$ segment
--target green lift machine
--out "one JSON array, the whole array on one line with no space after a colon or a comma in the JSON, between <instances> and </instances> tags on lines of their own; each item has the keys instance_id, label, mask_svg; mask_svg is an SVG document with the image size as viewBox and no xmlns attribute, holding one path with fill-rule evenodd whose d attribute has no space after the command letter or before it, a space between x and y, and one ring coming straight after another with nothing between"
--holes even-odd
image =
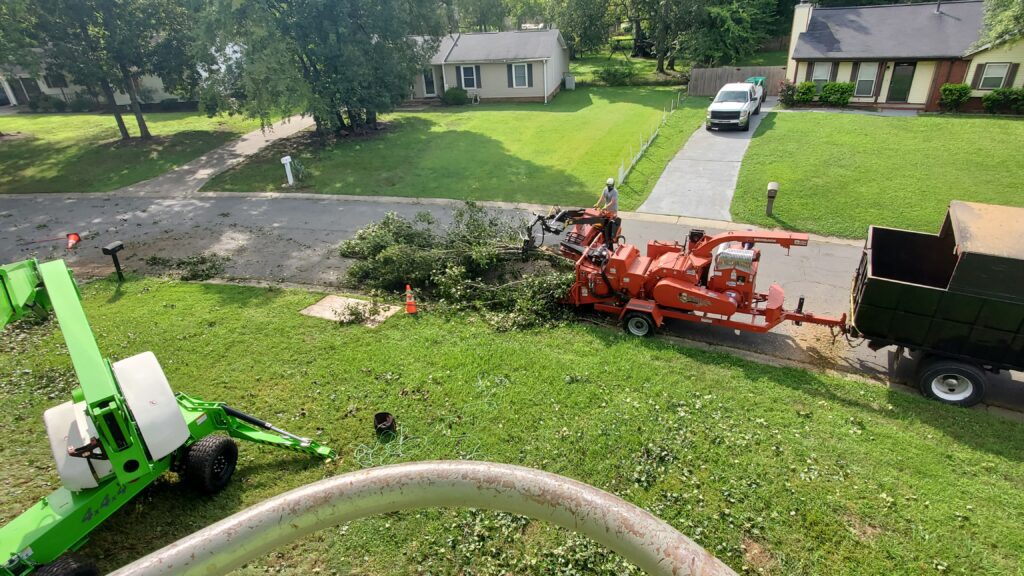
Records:
<instances>
[{"instance_id":1,"label":"green lift machine","mask_svg":"<svg viewBox=\"0 0 1024 576\"><path fill-rule=\"evenodd\" d=\"M70 400L45 411L43 420L62 486L0 529L0 576L89 576L99 573L93 565L74 554L95 528L169 469L179 473L190 486L210 495L224 489L234 472L237 460L237 446L232 438L284 448L327 460L337 457L334 451L307 438L302 438L221 403L200 400L172 390L155 356L149 351L113 363L103 357L85 315L76 283L62 259L43 263L27 260L0 267L0 327L27 317L47 318L52 312L59 324L79 383Z\"/></svg>"}]
</instances>

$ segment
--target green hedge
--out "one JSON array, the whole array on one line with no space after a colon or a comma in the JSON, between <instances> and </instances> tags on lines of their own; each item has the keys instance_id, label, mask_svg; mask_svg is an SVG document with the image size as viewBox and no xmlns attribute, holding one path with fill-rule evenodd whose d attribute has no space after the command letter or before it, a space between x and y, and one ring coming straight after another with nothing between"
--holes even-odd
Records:
<instances>
[{"instance_id":1,"label":"green hedge","mask_svg":"<svg viewBox=\"0 0 1024 576\"><path fill-rule=\"evenodd\" d=\"M970 85L959 83L961 84L945 83L940 88L940 99L939 104L944 110L952 112L959 112L963 105L970 99L971 89Z\"/></svg>"},{"instance_id":2,"label":"green hedge","mask_svg":"<svg viewBox=\"0 0 1024 576\"><path fill-rule=\"evenodd\" d=\"M813 82L809 81L805 81L796 86L794 98L797 103L806 104L813 102L817 95L817 85Z\"/></svg>"},{"instance_id":3,"label":"green hedge","mask_svg":"<svg viewBox=\"0 0 1024 576\"><path fill-rule=\"evenodd\" d=\"M1024 88L1002 88L991 91L982 97L982 103L985 110L991 113L1005 113L1020 114L1024 113Z\"/></svg>"},{"instance_id":4,"label":"green hedge","mask_svg":"<svg viewBox=\"0 0 1024 576\"><path fill-rule=\"evenodd\" d=\"M839 107L843 107L847 106L854 93L854 84L851 82L830 82L825 84L822 88L819 100L825 104Z\"/></svg>"}]
</instances>

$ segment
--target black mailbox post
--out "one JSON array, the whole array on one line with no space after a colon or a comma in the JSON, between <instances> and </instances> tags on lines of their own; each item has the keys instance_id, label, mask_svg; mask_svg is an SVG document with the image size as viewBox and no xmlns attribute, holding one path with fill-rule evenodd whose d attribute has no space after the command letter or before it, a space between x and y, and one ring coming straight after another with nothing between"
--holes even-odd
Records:
<instances>
[{"instance_id":1,"label":"black mailbox post","mask_svg":"<svg viewBox=\"0 0 1024 576\"><path fill-rule=\"evenodd\" d=\"M124 282L124 277L119 261L118 253L124 248L123 242L119 241L114 242L109 244L102 248L103 254L111 256L116 270L119 282Z\"/></svg>"}]
</instances>

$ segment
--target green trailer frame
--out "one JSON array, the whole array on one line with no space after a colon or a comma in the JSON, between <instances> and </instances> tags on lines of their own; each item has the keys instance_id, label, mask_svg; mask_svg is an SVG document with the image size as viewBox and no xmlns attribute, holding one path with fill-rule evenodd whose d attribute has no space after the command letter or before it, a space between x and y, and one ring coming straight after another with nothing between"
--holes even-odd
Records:
<instances>
[{"instance_id":1,"label":"green trailer frame","mask_svg":"<svg viewBox=\"0 0 1024 576\"><path fill-rule=\"evenodd\" d=\"M333 459L337 455L330 448L289 433L219 402L208 402L179 393L174 396L188 429L188 439L175 451L159 459L149 458L146 446L108 360L102 356L81 304L78 288L63 260L40 263L33 259L0 267L0 327L29 316L45 318L52 312L56 316L80 385L72 393L73 402L84 402L86 414L95 428L99 455L110 463L113 473L101 480L95 488L76 490L60 487L0 529L0 576L24 576L82 546L94 529L161 475L174 467L194 443L221 431L233 438L288 449L326 459Z\"/></svg>"}]
</instances>

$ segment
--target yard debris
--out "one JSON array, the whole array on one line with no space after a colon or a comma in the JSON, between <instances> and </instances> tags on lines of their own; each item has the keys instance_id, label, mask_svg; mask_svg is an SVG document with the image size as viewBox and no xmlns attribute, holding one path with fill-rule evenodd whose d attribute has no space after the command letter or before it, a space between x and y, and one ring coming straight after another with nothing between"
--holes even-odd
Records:
<instances>
[{"instance_id":1,"label":"yard debris","mask_svg":"<svg viewBox=\"0 0 1024 576\"><path fill-rule=\"evenodd\" d=\"M429 213L421 212L411 220L391 212L380 221L370 224L340 246L341 256L358 260L348 269L348 279L355 287L393 293L402 291L408 285L428 297L442 310L481 312L486 320L498 329L519 329L558 323L570 316L570 311L559 304L573 281L573 264L558 256L544 251L533 251L524 258L520 233L526 222L494 213L468 201L453 212L453 222L442 228Z\"/></svg>"},{"instance_id":2,"label":"yard debris","mask_svg":"<svg viewBox=\"0 0 1024 576\"><path fill-rule=\"evenodd\" d=\"M151 256L145 259L146 266L165 272L175 271L179 279L185 281L203 281L217 277L223 274L230 257L214 253L201 253L177 259L173 259L159 256Z\"/></svg>"}]
</instances>

